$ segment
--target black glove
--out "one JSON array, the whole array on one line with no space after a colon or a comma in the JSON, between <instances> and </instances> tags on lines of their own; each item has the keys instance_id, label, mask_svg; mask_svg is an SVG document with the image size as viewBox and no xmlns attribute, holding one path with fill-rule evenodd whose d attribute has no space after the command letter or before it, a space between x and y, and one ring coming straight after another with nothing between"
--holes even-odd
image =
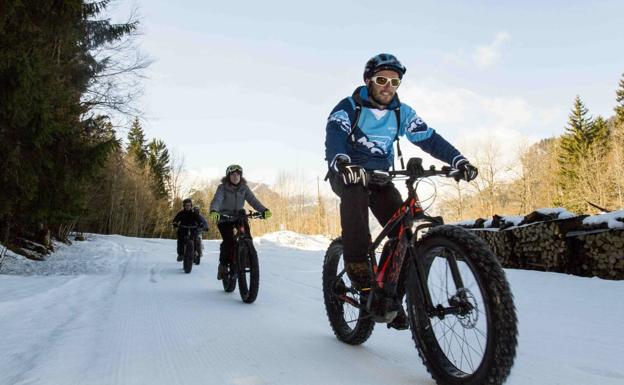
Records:
<instances>
[{"instance_id":1,"label":"black glove","mask_svg":"<svg viewBox=\"0 0 624 385\"><path fill-rule=\"evenodd\" d=\"M468 182L475 179L478 175L478 169L474 166L466 159L462 159L457 162L454 170L451 171L449 175L454 176L457 180L462 179Z\"/></svg>"},{"instance_id":2,"label":"black glove","mask_svg":"<svg viewBox=\"0 0 624 385\"><path fill-rule=\"evenodd\" d=\"M361 166L352 164L348 162L342 160L338 160L336 166L338 173L341 177L345 185L351 185L360 184L360 183L364 186L366 186L368 182L368 176L366 170Z\"/></svg>"}]
</instances>

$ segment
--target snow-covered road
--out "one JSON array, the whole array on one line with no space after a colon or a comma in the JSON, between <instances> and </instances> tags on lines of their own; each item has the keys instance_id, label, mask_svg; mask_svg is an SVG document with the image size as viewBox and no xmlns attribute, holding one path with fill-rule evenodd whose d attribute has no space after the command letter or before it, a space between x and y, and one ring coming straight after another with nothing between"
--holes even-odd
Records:
<instances>
[{"instance_id":1,"label":"snow-covered road","mask_svg":"<svg viewBox=\"0 0 624 385\"><path fill-rule=\"evenodd\" d=\"M261 267L260 293L256 302L250 306L241 302L237 292L226 294L216 279L217 242L205 241L205 257L189 276L184 274L174 255L175 241L92 235L87 241L63 248L44 263L13 259L6 264L0 277L0 384L150 384L230 384L245 385L268 384L292 385L301 384L434 384L419 359L408 331L391 331L379 324L368 342L359 347L347 346L334 338L325 315L321 287L322 241L303 237L298 243L312 250L298 249L282 245L284 237L275 236L262 239L258 245ZM580 278L560 274L507 270L516 301L520 323L518 357L507 384L624 384L624 282Z\"/></svg>"}]
</instances>

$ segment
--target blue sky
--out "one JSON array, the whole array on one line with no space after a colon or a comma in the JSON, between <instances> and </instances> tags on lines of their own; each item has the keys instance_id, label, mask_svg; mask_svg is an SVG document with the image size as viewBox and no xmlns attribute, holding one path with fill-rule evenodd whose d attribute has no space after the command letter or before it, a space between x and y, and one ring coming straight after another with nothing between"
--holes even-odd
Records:
<instances>
[{"instance_id":1,"label":"blue sky","mask_svg":"<svg viewBox=\"0 0 624 385\"><path fill-rule=\"evenodd\" d=\"M479 138L494 137L508 153L522 141L531 141L561 133L576 93L580 95L593 115L611 116L615 102L614 92L624 70L624 1L533 1L515 2L497 1L445 2L395 1L390 3L369 1L316 1L312 2L244 1L170 1L152 0L130 3L138 8L141 19L141 50L155 61L148 71L143 98L144 124L148 136L164 139L171 148L183 155L191 179L218 177L229 163L241 163L251 179L270 182L279 171L297 171L314 178L324 173L324 129L327 116L336 103L360 85L364 63L377 52L394 53L408 69L398 95L430 125L469 156ZM120 1L114 15L125 15L128 6ZM416 148L407 151L411 156L419 153Z\"/></svg>"}]
</instances>

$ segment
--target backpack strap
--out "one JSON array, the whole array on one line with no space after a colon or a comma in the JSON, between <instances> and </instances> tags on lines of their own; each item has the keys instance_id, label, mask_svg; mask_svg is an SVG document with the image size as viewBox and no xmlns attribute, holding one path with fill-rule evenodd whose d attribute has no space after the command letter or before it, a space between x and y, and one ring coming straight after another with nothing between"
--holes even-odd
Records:
<instances>
[{"instance_id":1,"label":"backpack strap","mask_svg":"<svg viewBox=\"0 0 624 385\"><path fill-rule=\"evenodd\" d=\"M362 105L356 102L355 102L354 98L350 97L349 99L352 104L354 108L355 116L351 125L351 130L349 134L349 138L353 144L354 142L355 144L355 131L357 127L361 113Z\"/></svg>"},{"instance_id":2,"label":"backpack strap","mask_svg":"<svg viewBox=\"0 0 624 385\"><path fill-rule=\"evenodd\" d=\"M403 169L405 169L403 157L400 146L400 142L399 138L401 122L400 113L400 106L394 110L395 112L397 124L397 132L394 141L396 141L397 147L397 155L400 161L402 170ZM393 160L393 171L394 169L394 158Z\"/></svg>"}]
</instances>

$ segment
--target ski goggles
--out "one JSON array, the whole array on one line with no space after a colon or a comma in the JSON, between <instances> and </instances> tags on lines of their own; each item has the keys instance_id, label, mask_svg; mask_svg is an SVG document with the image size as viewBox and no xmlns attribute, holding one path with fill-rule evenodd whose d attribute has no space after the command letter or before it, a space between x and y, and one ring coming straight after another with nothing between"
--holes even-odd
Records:
<instances>
[{"instance_id":1,"label":"ski goggles","mask_svg":"<svg viewBox=\"0 0 624 385\"><path fill-rule=\"evenodd\" d=\"M376 84L382 86L386 86L389 82L392 87L397 88L400 84L402 79L398 78L390 78L382 76L374 76L370 79Z\"/></svg>"},{"instance_id":2,"label":"ski goggles","mask_svg":"<svg viewBox=\"0 0 624 385\"><path fill-rule=\"evenodd\" d=\"M237 172L241 175L243 170L241 166L237 165L230 165L226 170L226 174L228 175L232 173Z\"/></svg>"}]
</instances>

